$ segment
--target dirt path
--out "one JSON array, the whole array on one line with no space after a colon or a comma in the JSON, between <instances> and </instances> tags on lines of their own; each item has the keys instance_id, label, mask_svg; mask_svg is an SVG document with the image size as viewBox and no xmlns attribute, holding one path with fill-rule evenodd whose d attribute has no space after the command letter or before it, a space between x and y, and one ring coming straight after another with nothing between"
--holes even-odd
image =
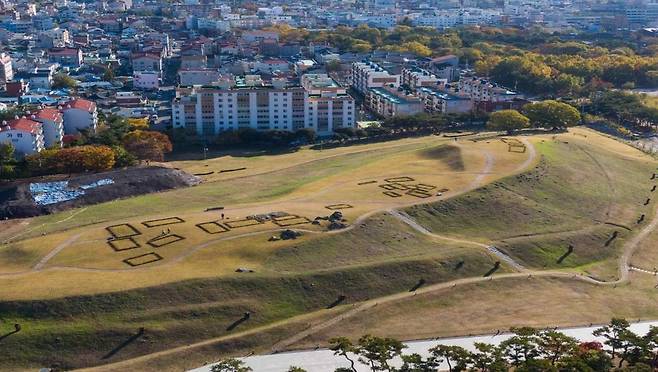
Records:
<instances>
[{"instance_id":1,"label":"dirt path","mask_svg":"<svg viewBox=\"0 0 658 372\"><path fill-rule=\"evenodd\" d=\"M471 277L425 286L414 292L402 292L365 301L358 304L352 304L353 308L344 313L314 325L305 330L278 342L272 347L272 351L281 351L311 335L338 324L343 321L359 314L380 304L409 299L416 294L430 293L464 285L509 278L526 278L530 280L534 277L561 278L569 278L596 285L615 285L628 281L630 267L628 263L639 243L649 235L658 225L658 212L651 222L647 225L636 235L625 243L623 247L623 253L619 263L620 276L618 280L610 282L605 282L580 274L558 271L533 271L527 270L515 273L499 274L489 277ZM310 313L231 335L214 338L189 345L178 347L107 365L87 369L84 371L125 370L136 363L146 361L163 356L187 351L194 348L245 335L254 334L281 325L287 324L303 317L309 317L317 313ZM502 258L483 243L440 236L432 233L402 212L393 209L388 211L419 232L455 242L469 244L488 249L492 254ZM529 149L529 157L522 165L529 167L534 161L536 154L534 147L524 140ZM374 211L358 217L350 228L354 228L359 222L380 211ZM487 172L493 165L493 159L487 159L482 173ZM483 181L484 176L480 175L470 184L476 188L478 183ZM205 243L194 249L201 249L210 243ZM517 171L524 171L520 166ZM505 261L509 263L509 255Z\"/></svg>"},{"instance_id":2,"label":"dirt path","mask_svg":"<svg viewBox=\"0 0 658 372\"><path fill-rule=\"evenodd\" d=\"M50 252L45 256L33 267L32 271L40 271L44 267L47 262L64 249L70 245L78 239L82 234L82 232L71 237L59 245Z\"/></svg>"},{"instance_id":3,"label":"dirt path","mask_svg":"<svg viewBox=\"0 0 658 372\"><path fill-rule=\"evenodd\" d=\"M438 239L460 244L472 245L480 248L484 248L490 254L505 262L517 271L527 271L527 269L522 265L509 256L492 245L488 245L480 242L450 237L437 234L431 232L412 218L412 217L405 213L397 210L391 209L388 213L417 231L428 236Z\"/></svg>"},{"instance_id":4,"label":"dirt path","mask_svg":"<svg viewBox=\"0 0 658 372\"><path fill-rule=\"evenodd\" d=\"M501 274L488 277L473 277L454 280L449 282L439 283L422 287L414 292L403 292L377 298L352 305L352 309L346 311L346 312L314 325L299 333L278 342L272 346L272 352L281 351L311 335L338 324L343 321L378 305L412 298L416 294L430 293L469 284L511 278L525 278L530 281L534 277L557 278L564 278L582 281L591 284L609 286L620 284L629 280L629 271L632 270L641 272L652 273L647 270L630 267L628 263L640 242L648 236L658 225L658 214L657 212L651 222L647 225L636 235L625 243L623 247L623 253L619 263L620 276L618 280L609 282L602 281L577 273L572 273L564 271L542 271L526 270L521 272ZM188 351L194 348L237 337L255 333L292 322L305 317L309 317L316 313L311 313L287 319L261 327L227 336L219 337L184 346L166 350L111 364L85 369L85 371L125 370L136 363L146 362L158 357ZM390 210L389 212L420 232L436 236L409 217L396 210ZM469 244L488 249L487 245L483 243L440 236L435 237L450 240L455 242ZM534 160L533 150L528 160L523 164L531 164ZM367 217L362 215L358 220Z\"/></svg>"}]
</instances>

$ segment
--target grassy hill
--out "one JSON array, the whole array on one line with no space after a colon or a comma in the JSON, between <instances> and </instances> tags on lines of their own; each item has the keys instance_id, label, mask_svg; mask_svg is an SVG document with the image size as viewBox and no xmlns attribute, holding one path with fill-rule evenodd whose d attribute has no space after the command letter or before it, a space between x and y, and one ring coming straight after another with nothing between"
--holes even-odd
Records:
<instances>
[{"instance_id":1,"label":"grassy hill","mask_svg":"<svg viewBox=\"0 0 658 372\"><path fill-rule=\"evenodd\" d=\"M580 267L594 275L609 279L614 275L614 261L611 267L592 265L614 258L624 239L640 226L637 221L641 214L645 214L645 220L650 218L654 200L645 205L647 199L652 197L651 187L657 182L650 180L655 168L654 162L622 156L580 139L567 141L562 137L558 140L543 140L535 144L542 160L530 171L498 181L453 199L425 205L419 205L407 208L407 213L434 233L471 239L493 244L528 267L549 268ZM569 245L573 246L573 252L568 254ZM610 240L616 230L617 238Z\"/></svg>"},{"instance_id":2,"label":"grassy hill","mask_svg":"<svg viewBox=\"0 0 658 372\"><path fill-rule=\"evenodd\" d=\"M263 326L306 314L324 316L323 310L344 296L335 312L350 308L353 303L397 293L406 293L422 280L426 285L466 278L483 278L500 258L491 256L483 247L462 242L466 240L492 244L528 268L579 271L603 279L615 278L620 247L646 223L636 223L640 214L651 220L655 202L651 200L655 162L613 140L578 129L573 134L530 136L540 158L532 169L509 177L533 159L526 154L510 153L500 140L488 138L481 142L462 140L458 143L426 139L397 146L355 153L337 152L335 157L304 160L304 154L275 159L253 158L253 174L226 179L219 177L197 188L127 199L75 211L70 216L39 217L25 236L35 237L0 248L0 270L6 294L0 301L0 338L0 370L54 366L69 368L100 365ZM460 309L469 309L470 320L480 315L499 327L515 320L515 309L503 304L518 291L517 301L534 306L533 287L548 297L552 286L562 286L565 280L542 280L538 286L528 285L525 273L518 277L442 290L443 296L419 299L402 308L386 307L361 314L351 325L379 330L387 324L400 335L410 336L402 331L407 321L417 333L426 319L433 317L454 321L449 333L458 333ZM270 242L266 239L277 231L248 229L227 234L247 234L233 240L210 240L193 224L212 218L201 210L209 205L269 201L265 208L284 211L294 198L307 215L328 214L328 202L351 202L355 207L345 211L352 229L322 234L317 225L302 225L307 231L297 240ZM167 260L163 265L128 270L107 246L105 224L74 230L84 236L51 259L52 270L33 270L17 276L73 234L69 228L99 221L140 223L150 213L188 212L186 224L172 225L172 229L188 238L176 246L157 248ZM437 199L384 198L378 184L359 186L361 180L394 173L432 180L437 190L445 186L454 198L410 207L406 205ZM199 352L214 360L218 353L262 349L280 339L272 329ZM451 241L419 232L383 210L403 206L406 213L435 234L462 239ZM562 308L550 311L563 292L557 289L555 301L536 302L541 309L532 313L538 323L555 320ZM646 300L624 307L627 314L656 313L646 310ZM569 300L581 293L586 298L591 285L581 283L562 298ZM296 322L282 324L279 335L294 333L305 326ZM236 273L234 268L244 264L256 273ZM464 190L492 180L487 186L459 195ZM593 291L599 304L606 291L597 289ZM158 233L141 227L144 239ZM20 332L10 335L14 322L23 326ZM503 263L496 274L514 271ZM222 167L221 160L211 160L209 167ZM230 211L232 220L241 217L237 209ZM426 335L438 334L436 322ZM462 329L483 329L481 322L473 325ZM182 162L182 166L206 168L198 164ZM255 213L248 205L240 213ZM258 173L269 167L276 168L267 174ZM249 320L237 322L249 311ZM233 159L228 165L243 164Z\"/></svg>"},{"instance_id":3,"label":"grassy hill","mask_svg":"<svg viewBox=\"0 0 658 372\"><path fill-rule=\"evenodd\" d=\"M14 323L20 323L23 328L20 332L3 339L0 358L6 366L56 366L71 368L101 364L186 344L198 340L230 334L227 328L247 311L253 314L248 321L236 327L233 331L242 330L326 308L341 296L345 296L344 304L354 303L365 299L410 290L422 279L428 284L448 281L459 278L485 275L493 266L495 261L480 250L446 245L420 235L389 216L379 215L364 221L363 226L343 234L335 234L322 239L313 239L273 253L266 261L266 273L254 273L226 278L191 280L147 288L95 295L31 301L1 301L0 306L3 327L0 334L10 331ZM146 328L146 337L130 343L115 353L110 352L135 335L141 326ZM508 271L504 266L498 272Z\"/></svg>"}]
</instances>

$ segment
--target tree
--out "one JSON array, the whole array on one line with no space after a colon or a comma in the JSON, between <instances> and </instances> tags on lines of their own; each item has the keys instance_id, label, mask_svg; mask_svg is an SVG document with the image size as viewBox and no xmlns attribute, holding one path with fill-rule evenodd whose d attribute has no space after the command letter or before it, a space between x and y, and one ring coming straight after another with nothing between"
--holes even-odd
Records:
<instances>
[{"instance_id":1,"label":"tree","mask_svg":"<svg viewBox=\"0 0 658 372\"><path fill-rule=\"evenodd\" d=\"M612 367L612 360L608 354L604 351L601 343L597 342L584 342L579 344L577 350L572 354L563 359L561 363L561 368L566 371L609 371Z\"/></svg>"},{"instance_id":2,"label":"tree","mask_svg":"<svg viewBox=\"0 0 658 372\"><path fill-rule=\"evenodd\" d=\"M581 116L578 110L571 105L553 100L548 100L544 101L528 104L523 108L524 113L530 121L532 126L540 128L551 128L555 129L571 127L580 124Z\"/></svg>"},{"instance_id":3,"label":"tree","mask_svg":"<svg viewBox=\"0 0 658 372\"><path fill-rule=\"evenodd\" d=\"M429 350L433 358L438 362L444 359L449 368L449 372L465 370L470 360L470 353L460 346L442 345L438 345Z\"/></svg>"},{"instance_id":4,"label":"tree","mask_svg":"<svg viewBox=\"0 0 658 372\"><path fill-rule=\"evenodd\" d=\"M15 147L10 143L0 143L0 178L9 178L14 175L15 165Z\"/></svg>"},{"instance_id":5,"label":"tree","mask_svg":"<svg viewBox=\"0 0 658 372\"><path fill-rule=\"evenodd\" d=\"M294 135L297 140L303 141L306 143L311 143L315 142L317 138L316 133L312 128L302 128L297 130L296 130Z\"/></svg>"},{"instance_id":6,"label":"tree","mask_svg":"<svg viewBox=\"0 0 658 372\"><path fill-rule=\"evenodd\" d=\"M65 88L74 89L77 87L77 81L71 77L67 74L63 73L58 73L53 76L53 82L52 86L57 89L61 88Z\"/></svg>"},{"instance_id":7,"label":"tree","mask_svg":"<svg viewBox=\"0 0 658 372\"><path fill-rule=\"evenodd\" d=\"M401 342L391 338L382 338L369 335L365 335L359 339L357 352L360 356L359 361L370 366L372 371L391 371L392 369L389 363L392 359L401 355L402 353L402 349L407 347Z\"/></svg>"},{"instance_id":8,"label":"tree","mask_svg":"<svg viewBox=\"0 0 658 372\"><path fill-rule=\"evenodd\" d=\"M287 372L307 372L306 370L300 367L295 366L291 366L288 370Z\"/></svg>"},{"instance_id":9,"label":"tree","mask_svg":"<svg viewBox=\"0 0 658 372\"><path fill-rule=\"evenodd\" d=\"M571 337L567 336L560 332L552 330L543 330L538 333L538 347L541 355L549 361L552 366L554 366L565 357L572 354L576 350L578 345L577 340Z\"/></svg>"},{"instance_id":10,"label":"tree","mask_svg":"<svg viewBox=\"0 0 658 372\"><path fill-rule=\"evenodd\" d=\"M334 355L341 356L345 358L350 364L350 370L353 372L357 372L354 359L349 355L356 353L357 349L350 340L345 337L337 337L329 340L330 347L328 348L333 351L334 351Z\"/></svg>"},{"instance_id":11,"label":"tree","mask_svg":"<svg viewBox=\"0 0 658 372\"><path fill-rule=\"evenodd\" d=\"M593 335L605 338L605 343L611 350L611 355L612 359L619 358L619 369L622 365L629 357L633 349L633 343L637 341L635 337L637 337L630 329L630 323L624 319L618 318L613 318L610 323L593 331Z\"/></svg>"},{"instance_id":12,"label":"tree","mask_svg":"<svg viewBox=\"0 0 658 372\"><path fill-rule=\"evenodd\" d=\"M513 328L512 330L515 334L515 336L501 342L500 346L504 351L504 355L515 368L531 365L533 362L540 354L537 343L536 331L531 328L526 327L522 328Z\"/></svg>"},{"instance_id":13,"label":"tree","mask_svg":"<svg viewBox=\"0 0 658 372\"><path fill-rule=\"evenodd\" d=\"M249 372L253 369L247 366L246 366L244 362L240 360L236 359L225 359L216 364L211 367L211 372Z\"/></svg>"},{"instance_id":14,"label":"tree","mask_svg":"<svg viewBox=\"0 0 658 372\"><path fill-rule=\"evenodd\" d=\"M115 156L115 167L121 168L135 165L137 160L135 156L130 153L124 148L121 146L111 146Z\"/></svg>"},{"instance_id":15,"label":"tree","mask_svg":"<svg viewBox=\"0 0 658 372\"><path fill-rule=\"evenodd\" d=\"M76 173L89 171L98 172L106 171L112 169L115 163L115 153L109 146L100 146L86 145L60 149L47 149L40 152L26 156L27 167L33 172L39 174L72 173Z\"/></svg>"},{"instance_id":16,"label":"tree","mask_svg":"<svg viewBox=\"0 0 658 372\"><path fill-rule=\"evenodd\" d=\"M124 136L123 141L124 148L140 160L147 160L160 161L164 160L164 154L172 151L172 145L168 137L164 134L159 132L137 130L128 133Z\"/></svg>"},{"instance_id":17,"label":"tree","mask_svg":"<svg viewBox=\"0 0 658 372\"><path fill-rule=\"evenodd\" d=\"M502 60L491 69L491 78L499 83L525 92L536 93L545 93L547 87L551 84L552 76L552 69L547 65L537 56L528 53L523 56L514 56L505 58Z\"/></svg>"},{"instance_id":18,"label":"tree","mask_svg":"<svg viewBox=\"0 0 658 372\"><path fill-rule=\"evenodd\" d=\"M500 372L507 371L506 363L503 357L503 352L501 348L490 344L482 343L475 343L474 345L477 351L471 354L471 361L475 369L484 372Z\"/></svg>"},{"instance_id":19,"label":"tree","mask_svg":"<svg viewBox=\"0 0 658 372\"><path fill-rule=\"evenodd\" d=\"M129 125L131 130L148 130L149 128L149 122L148 118L128 118L127 121Z\"/></svg>"},{"instance_id":20,"label":"tree","mask_svg":"<svg viewBox=\"0 0 658 372\"><path fill-rule=\"evenodd\" d=\"M530 120L516 110L501 110L491 114L487 123L487 128L496 131L506 131L510 134L517 130L529 127Z\"/></svg>"}]
</instances>

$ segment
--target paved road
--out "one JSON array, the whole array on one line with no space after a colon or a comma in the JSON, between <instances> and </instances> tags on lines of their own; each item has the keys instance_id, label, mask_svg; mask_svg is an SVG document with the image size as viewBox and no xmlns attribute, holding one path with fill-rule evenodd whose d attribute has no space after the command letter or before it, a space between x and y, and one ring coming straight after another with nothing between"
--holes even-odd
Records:
<instances>
[{"instance_id":1,"label":"paved road","mask_svg":"<svg viewBox=\"0 0 658 372\"><path fill-rule=\"evenodd\" d=\"M350 367L343 357L334 356L332 351L325 349L320 349L265 355L252 356L241 359L256 372L280 372L285 371L292 365L304 368L309 372L323 372L332 371L340 367ZM493 344L498 344L512 336L508 333L503 333L499 335L487 335L467 337L436 339L406 342L407 347L404 352L406 354L417 353L425 357L429 355L428 349L439 344L460 346L474 352L474 344L479 342ZM604 341L592 335L593 330L599 326L560 329L567 335L576 338L581 341ZM658 326L658 321L647 321L631 324L631 330L640 335L645 333L653 326ZM192 372L210 372L210 365L189 371ZM358 371L371 371L366 365L359 364ZM440 369L447 369L447 365L443 365Z\"/></svg>"}]
</instances>

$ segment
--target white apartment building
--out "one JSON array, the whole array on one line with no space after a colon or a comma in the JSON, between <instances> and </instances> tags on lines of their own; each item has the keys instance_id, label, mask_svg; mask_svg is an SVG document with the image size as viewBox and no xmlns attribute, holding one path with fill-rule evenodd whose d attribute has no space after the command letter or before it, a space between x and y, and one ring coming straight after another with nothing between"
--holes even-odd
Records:
<instances>
[{"instance_id":1,"label":"white apartment building","mask_svg":"<svg viewBox=\"0 0 658 372\"><path fill-rule=\"evenodd\" d=\"M82 99L74 99L66 104L62 109L63 113L64 127L66 134L76 134L82 130L90 130L95 133L98 123L97 108L94 102Z\"/></svg>"},{"instance_id":2,"label":"white apartment building","mask_svg":"<svg viewBox=\"0 0 658 372\"><path fill-rule=\"evenodd\" d=\"M158 72L152 71L135 71L133 74L133 86L135 89L146 90L155 90L159 88L160 84L160 76Z\"/></svg>"},{"instance_id":3,"label":"white apartment building","mask_svg":"<svg viewBox=\"0 0 658 372\"><path fill-rule=\"evenodd\" d=\"M220 80L222 75L218 70L214 69L208 69L201 68L197 69L182 69L178 71L179 82L181 86L191 86L196 85L207 86L212 85Z\"/></svg>"},{"instance_id":4,"label":"white apartment building","mask_svg":"<svg viewBox=\"0 0 658 372\"><path fill-rule=\"evenodd\" d=\"M447 79L441 79L435 75L426 70L420 68L414 67L409 67L402 70L401 77L401 84L408 87L413 91L415 91L421 87L426 87L435 86L441 83L447 83Z\"/></svg>"},{"instance_id":5,"label":"white apartment building","mask_svg":"<svg viewBox=\"0 0 658 372\"><path fill-rule=\"evenodd\" d=\"M43 108L33 115L32 115L31 119L40 123L43 129L44 143L46 148L61 148L63 145L64 128L63 115L59 110L52 108Z\"/></svg>"},{"instance_id":6,"label":"white apartment building","mask_svg":"<svg viewBox=\"0 0 658 372\"><path fill-rule=\"evenodd\" d=\"M424 104L421 99L411 94L408 94L401 88L386 87L377 88L370 88L367 93L365 102L368 108L380 116L386 118L396 116L412 115L424 112Z\"/></svg>"},{"instance_id":7,"label":"white apartment building","mask_svg":"<svg viewBox=\"0 0 658 372\"><path fill-rule=\"evenodd\" d=\"M412 22L415 26L420 26L431 27L439 29L451 28L457 26L461 21L461 17L457 12L451 11L436 11L434 12L420 15L415 18Z\"/></svg>"},{"instance_id":8,"label":"white apartment building","mask_svg":"<svg viewBox=\"0 0 658 372\"><path fill-rule=\"evenodd\" d=\"M0 53L0 83L5 83L9 81L13 80L14 75L12 65L12 60L9 55L4 53Z\"/></svg>"},{"instance_id":9,"label":"white apartment building","mask_svg":"<svg viewBox=\"0 0 658 372\"><path fill-rule=\"evenodd\" d=\"M380 88L386 86L398 88L400 86L401 76L399 75L393 75L379 65L373 62L355 62L352 64L351 75L351 84L356 90L364 94L371 88Z\"/></svg>"},{"instance_id":10,"label":"white apartment building","mask_svg":"<svg viewBox=\"0 0 658 372\"><path fill-rule=\"evenodd\" d=\"M301 85L306 91L308 96L307 101L307 127L313 128L319 135L327 135L332 133L336 128L353 128L355 125L355 101L347 92L346 88L339 85L331 78L326 74L307 74L302 76L301 81Z\"/></svg>"},{"instance_id":11,"label":"white apartment building","mask_svg":"<svg viewBox=\"0 0 658 372\"><path fill-rule=\"evenodd\" d=\"M456 83L444 85L441 89L457 96L467 97L473 101L486 102L505 102L517 99L523 98L520 94L503 87L486 79L478 77L463 77Z\"/></svg>"},{"instance_id":12,"label":"white apartment building","mask_svg":"<svg viewBox=\"0 0 658 372\"><path fill-rule=\"evenodd\" d=\"M5 143L11 143L14 147L18 157L22 157L42 151L45 147L42 124L24 117L6 122L0 123L0 142Z\"/></svg>"},{"instance_id":13,"label":"white apartment building","mask_svg":"<svg viewBox=\"0 0 658 372\"><path fill-rule=\"evenodd\" d=\"M474 107L473 101L467 98L457 96L437 90L433 87L420 87L416 92L419 98L421 98L424 104L426 112L433 113L442 113L446 114L455 113L466 113L472 111Z\"/></svg>"},{"instance_id":14,"label":"white apartment building","mask_svg":"<svg viewBox=\"0 0 658 372\"><path fill-rule=\"evenodd\" d=\"M310 128L320 135L329 135L338 127L354 127L355 123L354 100L334 82L330 83L322 76L302 78L304 86L290 86L286 79L276 78L266 83L256 74L232 79L222 79L214 88L197 88L189 90L180 90L178 96L172 103L172 120L174 128L184 128L189 132L204 136L212 136L224 131L248 128L259 130L274 130L293 131L304 128Z\"/></svg>"}]
</instances>

